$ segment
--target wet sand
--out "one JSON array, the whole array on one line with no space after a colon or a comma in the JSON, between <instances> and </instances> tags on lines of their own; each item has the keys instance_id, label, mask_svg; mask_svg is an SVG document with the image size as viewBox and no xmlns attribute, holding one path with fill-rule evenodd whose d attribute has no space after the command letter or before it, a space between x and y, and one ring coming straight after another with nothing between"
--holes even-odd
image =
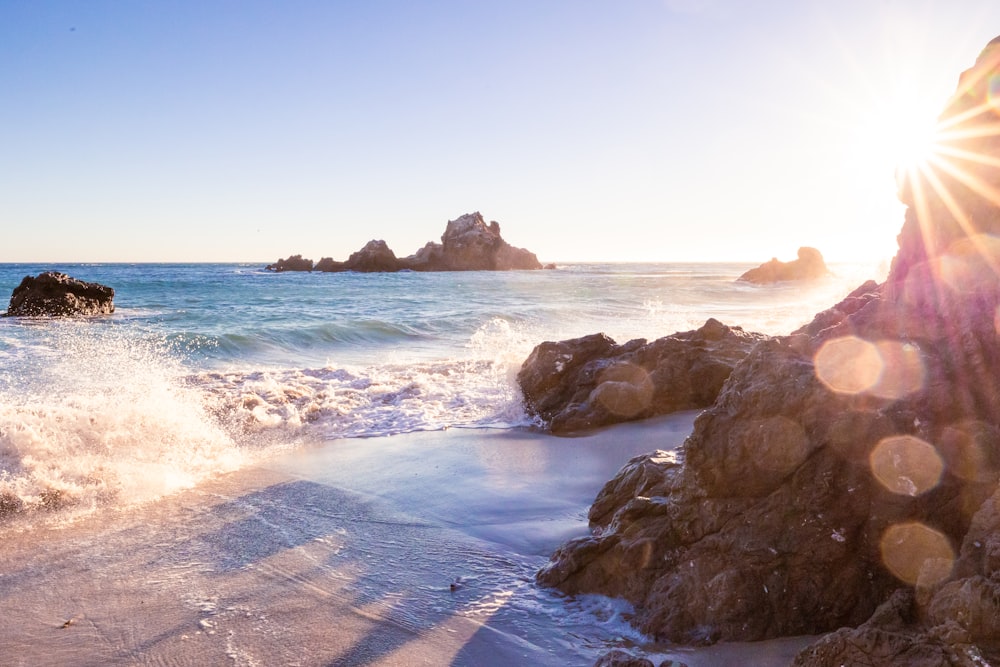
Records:
<instances>
[{"instance_id":1,"label":"wet sand","mask_svg":"<svg viewBox=\"0 0 1000 667\"><path fill-rule=\"evenodd\" d=\"M624 425L586 437L561 438L521 431L455 430L372 439L337 440L291 450L258 465L132 510L108 510L66 526L4 531L0 567L0 665L588 665L611 647L635 647L658 661L670 656L691 665L785 665L807 639L693 649L649 645L624 622L625 605L594 596L572 599L535 587L532 576L560 542L586 532L586 512L597 491L631 455L679 445L690 431L694 412L638 424Z\"/></svg>"}]
</instances>

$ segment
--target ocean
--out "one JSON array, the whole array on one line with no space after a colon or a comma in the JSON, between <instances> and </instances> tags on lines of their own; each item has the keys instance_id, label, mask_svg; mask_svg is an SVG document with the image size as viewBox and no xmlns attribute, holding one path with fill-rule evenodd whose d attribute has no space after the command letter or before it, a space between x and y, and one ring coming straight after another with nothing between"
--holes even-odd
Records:
<instances>
[{"instance_id":1,"label":"ocean","mask_svg":"<svg viewBox=\"0 0 1000 667\"><path fill-rule=\"evenodd\" d=\"M708 317L768 334L787 334L876 273L867 265L837 265L830 279L806 285L754 286L734 281L750 264L568 264L546 271L365 274L271 273L254 264L0 264L0 299L5 299L23 277L53 269L115 288L116 313L107 317L65 320L0 318L0 495L26 508L60 506L89 510L106 503L142 502L304 441L383 437L406 432L464 428L516 429L532 425L523 409L514 376L537 343L603 332L620 342L642 337L651 339L701 326Z\"/></svg>"},{"instance_id":2,"label":"ocean","mask_svg":"<svg viewBox=\"0 0 1000 667\"><path fill-rule=\"evenodd\" d=\"M258 264L0 264L0 298L5 299L24 277L52 269L115 288L116 312L110 316L72 319L0 318L0 536L8 547L0 556L0 606L23 619L0 632L0 648L24 664L64 664L86 655L91 664L522 664L589 664L606 647L641 647L683 657L691 665L745 664L746 647L686 653L651 646L626 623L629 611L617 602L591 597L569 600L534 586L532 576L561 542L586 530L586 508L602 484L632 455L681 443L694 415L614 428L589 438L544 436L523 409L515 374L536 344L602 332L621 342L699 328L708 317L767 334L787 334L880 272L871 265L832 265L833 276L810 284L755 286L735 281L753 263L574 264L543 271L379 274L269 273ZM366 630L321 634L313 619L343 607L338 623L368 622ZM54 631L87 619L101 637ZM779 659L757 664L785 664L795 647L778 646Z\"/></svg>"}]
</instances>

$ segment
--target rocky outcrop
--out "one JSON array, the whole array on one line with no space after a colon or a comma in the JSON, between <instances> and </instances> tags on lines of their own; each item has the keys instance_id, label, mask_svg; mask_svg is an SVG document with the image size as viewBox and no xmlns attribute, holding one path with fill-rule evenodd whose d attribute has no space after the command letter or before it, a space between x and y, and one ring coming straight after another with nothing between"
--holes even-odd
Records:
<instances>
[{"instance_id":1,"label":"rocky outcrop","mask_svg":"<svg viewBox=\"0 0 1000 667\"><path fill-rule=\"evenodd\" d=\"M313 270L313 260L309 259L304 259L301 254L291 256L286 259L279 259L274 263L266 266L265 270L274 272L297 271L304 271L308 272Z\"/></svg>"},{"instance_id":2,"label":"rocky outcrop","mask_svg":"<svg viewBox=\"0 0 1000 667\"><path fill-rule=\"evenodd\" d=\"M812 280L824 277L830 273L819 250L809 247L800 247L797 253L797 259L787 262L780 261L776 258L742 274L737 280L757 284L770 284L779 282Z\"/></svg>"},{"instance_id":3,"label":"rocky outcrop","mask_svg":"<svg viewBox=\"0 0 1000 667\"><path fill-rule=\"evenodd\" d=\"M543 268L536 256L527 250L513 247L501 237L499 223L494 221L487 224L478 211L448 222L440 243L430 242L411 256L398 258L383 240L372 240L343 263L323 257L314 267L310 260L302 260L301 254L268 266L266 270L281 271L291 270L333 272L353 271L360 272L431 271L486 271L533 270Z\"/></svg>"},{"instance_id":4,"label":"rocky outcrop","mask_svg":"<svg viewBox=\"0 0 1000 667\"><path fill-rule=\"evenodd\" d=\"M60 272L43 272L36 277L26 276L18 286L13 290L6 316L64 316L109 314L114 312L114 289L98 283L82 281Z\"/></svg>"},{"instance_id":5,"label":"rocky outcrop","mask_svg":"<svg viewBox=\"0 0 1000 667\"><path fill-rule=\"evenodd\" d=\"M1000 311L1000 252L994 234L1000 231L1000 206L990 194L1000 187L1000 120L989 101L988 82L1000 74L1000 38L991 43L961 81L959 91L942 116L944 147L933 161L907 176L900 195L909 208L899 239L899 251L884 285L867 284L796 332L759 343L733 371L715 403L698 417L692 434L677 452L658 452L633 459L602 490L590 511L591 534L563 545L538 575L539 582L572 593L599 593L628 599L635 607L634 623L657 638L684 643L740 641L833 632L799 655L797 665L987 664L1000 659L1000 375L997 315Z\"/></svg>"},{"instance_id":6,"label":"rocky outcrop","mask_svg":"<svg viewBox=\"0 0 1000 667\"><path fill-rule=\"evenodd\" d=\"M542 343L536 347L522 366L517 377L528 412L544 421L553 433L571 433L682 410L703 408L712 404L735 365L747 355L752 347L767 336L745 332L740 327L730 327L710 318L700 329L666 336L650 343L641 338L619 345L602 333L566 341Z\"/></svg>"},{"instance_id":7,"label":"rocky outcrop","mask_svg":"<svg viewBox=\"0 0 1000 667\"><path fill-rule=\"evenodd\" d=\"M315 271L326 272L337 272L350 271L363 273L384 272L393 272L401 270L402 266L400 262L384 240L371 240L361 249L352 254L346 262L337 262L329 258L323 258L313 267Z\"/></svg>"}]
</instances>

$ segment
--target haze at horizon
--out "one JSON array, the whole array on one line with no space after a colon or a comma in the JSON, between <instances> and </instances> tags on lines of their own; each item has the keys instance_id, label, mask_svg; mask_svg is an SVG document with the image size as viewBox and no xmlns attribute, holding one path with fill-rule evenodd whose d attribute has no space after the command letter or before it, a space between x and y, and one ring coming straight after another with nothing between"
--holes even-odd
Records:
<instances>
[{"instance_id":1,"label":"haze at horizon","mask_svg":"<svg viewBox=\"0 0 1000 667\"><path fill-rule=\"evenodd\" d=\"M632 0L620 3L543 1L494 4L453 2L135 3L9 2L0 7L0 81L7 95L0 106L2 262L270 261L296 253L344 259L372 238L383 238L400 257L439 237L447 221L474 210L500 222L504 239L549 261L758 261L793 258L799 245L817 246L830 261L887 259L894 251L903 208L896 200L893 168L912 132L930 123L985 43L1000 33L1000 7L984 0L741 2L733 0Z\"/></svg>"}]
</instances>

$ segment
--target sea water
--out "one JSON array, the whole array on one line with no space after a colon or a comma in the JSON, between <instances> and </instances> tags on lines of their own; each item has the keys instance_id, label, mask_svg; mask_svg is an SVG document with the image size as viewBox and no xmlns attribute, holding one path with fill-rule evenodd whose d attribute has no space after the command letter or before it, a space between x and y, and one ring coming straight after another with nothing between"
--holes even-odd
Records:
<instances>
[{"instance_id":1,"label":"sea water","mask_svg":"<svg viewBox=\"0 0 1000 667\"><path fill-rule=\"evenodd\" d=\"M79 319L0 318L0 514L71 508L76 512L145 501L197 483L208 475L239 468L273 451L307 441L374 437L455 427L512 429L530 425L516 382L517 370L537 343L603 332L620 342L638 338L652 339L701 326L708 317L768 334L787 334L879 272L869 265L835 265L833 277L811 283L757 287L735 280L752 264L570 264L543 271L432 273L272 273L255 264L0 264L0 300L27 276L51 269L115 288L114 315Z\"/></svg>"},{"instance_id":2,"label":"sea water","mask_svg":"<svg viewBox=\"0 0 1000 667\"><path fill-rule=\"evenodd\" d=\"M154 264L0 265L0 295L9 294L24 276L52 269L115 288L116 312L109 316L70 319L0 318L0 528L12 546L38 528L141 505L257 464L306 477L231 499L206 514L207 533L174 539L185 523L150 526L144 534L100 532L46 548L51 564L0 569L6 603L20 606L23 622L0 635L0 648L58 665L50 648L54 608L71 620L82 609L97 627L114 624L128 641L98 645L111 654L148 658L142 643L162 611L190 616L175 632L183 639L225 631L227 653L238 664L280 664L284 644L243 626L251 616L283 636L311 627L308 617L278 614L279 601L342 590L378 611L387 624L424 636L455 616L490 629L462 650L491 652L491 639L526 650L532 664L588 664L609 647L642 647L650 655L682 657L691 665L744 664L749 648L737 646L685 653L654 645L628 626L629 605L595 595L567 599L533 584L533 575L560 542L585 528L585 507L601 484L631 455L665 446L663 426L625 425L605 440L578 439L573 448L600 448L608 470L596 475L594 453L566 460L537 441L517 387L516 373L536 344L602 332L621 342L695 329L709 318L767 334L788 334L879 272L877 267L838 265L828 280L757 287L736 280L751 264L683 264L571 264L545 271L375 274L271 273L253 264ZM82 592L65 601L57 591L80 585L74 560L83 556L92 576L166 605L149 619L128 605L131 593L106 609ZM247 579L280 559L305 558L316 577L306 589L292 576L268 602ZM101 656L82 634L62 633L63 651ZM346 585L341 570L358 558L378 566ZM775 660L762 657L774 647L754 647L759 664L784 664L796 648L781 644ZM323 651L325 639L302 636L298 651ZM374 646L362 645L346 664L367 664ZM193 648L167 650L170 661L196 655ZM445 428L475 438L433 437ZM421 447L427 448L435 465L421 467ZM121 548L101 549L93 545L123 539ZM510 664L498 658L453 664ZM690 429L690 415L670 428ZM418 472L422 483L406 484Z\"/></svg>"}]
</instances>

